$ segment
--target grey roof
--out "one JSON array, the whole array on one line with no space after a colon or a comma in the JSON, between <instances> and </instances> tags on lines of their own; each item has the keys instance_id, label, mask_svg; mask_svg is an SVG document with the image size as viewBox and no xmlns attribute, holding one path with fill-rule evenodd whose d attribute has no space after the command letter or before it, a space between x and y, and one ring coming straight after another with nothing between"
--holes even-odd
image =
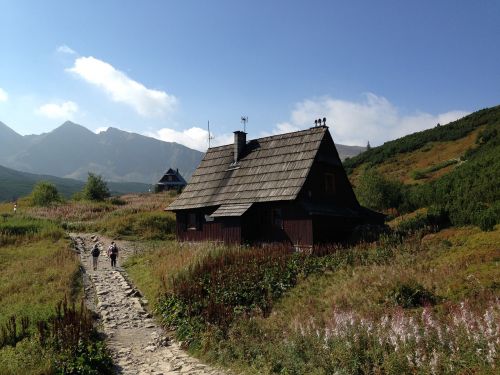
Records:
<instances>
[{"instance_id":1,"label":"grey roof","mask_svg":"<svg viewBox=\"0 0 500 375\"><path fill-rule=\"evenodd\" d=\"M315 127L306 130L256 139L247 143L242 156L235 167L233 164L233 144L208 149L202 161L192 176L190 181L182 193L167 209L172 210L179 210L226 204L232 204L292 200L296 199L307 177L323 138L328 128L324 127Z\"/></svg>"},{"instance_id":2,"label":"grey roof","mask_svg":"<svg viewBox=\"0 0 500 375\"><path fill-rule=\"evenodd\" d=\"M180 173L179 174L178 170L174 170L170 167L165 173L157 184L160 185L186 185L187 183ZM168 181L168 176L172 176L178 180L176 181Z\"/></svg>"},{"instance_id":3,"label":"grey roof","mask_svg":"<svg viewBox=\"0 0 500 375\"><path fill-rule=\"evenodd\" d=\"M213 217L226 217L233 216L237 217L241 216L251 207L252 203L245 203L241 204L226 204L222 205L214 212L209 216Z\"/></svg>"}]
</instances>

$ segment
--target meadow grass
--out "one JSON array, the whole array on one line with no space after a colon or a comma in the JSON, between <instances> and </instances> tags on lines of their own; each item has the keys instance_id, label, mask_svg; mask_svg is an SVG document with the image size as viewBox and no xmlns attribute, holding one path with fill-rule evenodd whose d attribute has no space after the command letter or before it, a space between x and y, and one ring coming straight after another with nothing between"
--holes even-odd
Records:
<instances>
[{"instance_id":1,"label":"meadow grass","mask_svg":"<svg viewBox=\"0 0 500 375\"><path fill-rule=\"evenodd\" d=\"M198 263L208 255L221 250L224 246L211 243L187 244L182 244L175 241L147 241L141 243L142 252L132 256L123 265L136 286L142 291L149 301L157 301L158 297L167 292L172 291L172 278L192 266Z\"/></svg>"},{"instance_id":2,"label":"meadow grass","mask_svg":"<svg viewBox=\"0 0 500 375\"><path fill-rule=\"evenodd\" d=\"M117 239L138 240L148 240L173 239L175 231L175 214L163 211L174 198L170 192L154 194L133 194L125 195L119 198L113 198L100 202L81 200L76 201L72 200L53 204L46 207L32 207L26 199L18 200L18 215L23 215L35 218L49 220L60 225L66 230L76 232L97 232ZM0 215L11 215L13 208L13 204L0 204Z\"/></svg>"},{"instance_id":3,"label":"meadow grass","mask_svg":"<svg viewBox=\"0 0 500 375\"><path fill-rule=\"evenodd\" d=\"M8 239L12 244L0 246L0 314L0 327L6 327L11 318L15 317L17 324L16 334L20 334L21 319L28 319L27 336L19 341L14 346L6 345L0 348L0 368L2 374L49 374L53 369L53 353L41 347L37 339L37 322L46 320L53 316L55 305L67 296L74 300L80 297L81 289L79 273L79 261L77 255L70 250L70 241L66 238L53 239L49 236L44 238L47 228L54 229L51 225L46 225L44 233L43 224L38 233L34 230L27 234L9 235ZM21 225L29 223L30 219L16 217L12 221Z\"/></svg>"},{"instance_id":4,"label":"meadow grass","mask_svg":"<svg viewBox=\"0 0 500 375\"><path fill-rule=\"evenodd\" d=\"M500 227L485 233L474 227L451 228L422 237L414 236L400 243L389 239L342 249L304 263L297 276L295 288L293 283L273 302L270 314L250 306L237 305L228 329L219 330L217 322L205 326L201 323L216 306L209 304L199 317L179 325L180 335L198 344L190 347L194 354L244 373L284 373L288 374L371 373L493 373L499 364L498 347L500 340L500 308L498 297ZM206 277L225 287L219 292L216 285L207 284L207 293L214 293L214 304L220 299L246 300L252 287L245 284L246 272L257 272L257 268L239 267L236 263L223 261L225 252L243 253L245 249L219 249L159 242L152 248L131 258L126 266L132 279L144 289L150 300L155 300L159 295L164 307L175 309L174 314L164 309L157 310L172 323L186 319L185 313L201 307L196 296L183 302L174 298L177 289L171 287L174 279L180 292L192 290L196 294L199 287L189 282L207 282L196 269L210 268ZM259 269L267 279L271 270ZM405 298L413 299L414 305L407 305ZM205 255L214 249L212 258ZM418 293L427 297L418 300ZM238 271L242 280L238 286ZM249 308L249 314L240 313Z\"/></svg>"},{"instance_id":5,"label":"meadow grass","mask_svg":"<svg viewBox=\"0 0 500 375\"><path fill-rule=\"evenodd\" d=\"M62 239L57 241L43 240L21 245L7 246L0 248L0 263L2 270L0 274L0 325L4 324L10 316L27 317L34 323L38 320L45 319L53 313L54 307L65 295L76 297L75 283L78 278L79 266L79 260L75 253L69 250L69 240Z\"/></svg>"}]
</instances>

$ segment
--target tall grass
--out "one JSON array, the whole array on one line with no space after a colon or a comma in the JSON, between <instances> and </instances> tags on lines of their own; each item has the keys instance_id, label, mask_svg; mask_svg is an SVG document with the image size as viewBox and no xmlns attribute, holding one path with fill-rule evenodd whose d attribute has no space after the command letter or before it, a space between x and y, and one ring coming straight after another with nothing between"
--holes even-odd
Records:
<instances>
[{"instance_id":1,"label":"tall grass","mask_svg":"<svg viewBox=\"0 0 500 375\"><path fill-rule=\"evenodd\" d=\"M148 241L141 243L141 250L129 258L123 265L134 282L150 301L156 301L158 297L166 292L172 291L172 280L175 275L185 270L190 266L199 262L205 257L214 252L220 251L223 246L211 243L187 244L182 244L172 241Z\"/></svg>"},{"instance_id":2,"label":"tall grass","mask_svg":"<svg viewBox=\"0 0 500 375\"><path fill-rule=\"evenodd\" d=\"M56 241L64 237L66 232L58 225L48 220L38 219L22 215L3 214L0 218L0 246L11 244L18 244L42 240L46 239Z\"/></svg>"},{"instance_id":3,"label":"tall grass","mask_svg":"<svg viewBox=\"0 0 500 375\"><path fill-rule=\"evenodd\" d=\"M382 237L378 242L359 244L350 248L326 247L313 256L291 253L282 248L228 248L212 252L170 278L166 293L161 297L158 310L166 324L176 328L176 334L195 354L245 373L327 374L336 373L374 373L389 374L412 373L450 373L465 372L494 373L499 361L498 352L500 337L498 286L499 271L494 262L500 256L498 246L500 230L488 233L472 228L450 229L439 232L410 230L411 235L402 241L400 235Z\"/></svg>"},{"instance_id":4,"label":"tall grass","mask_svg":"<svg viewBox=\"0 0 500 375\"><path fill-rule=\"evenodd\" d=\"M65 302L54 313L54 307L67 295L73 302L81 295L81 276L79 270L79 258L71 248L71 244L60 224L50 220L30 217L25 212L14 214L4 212L0 218L0 374L49 374L54 373L77 374L83 373L98 374L106 372L94 370L110 362L102 342L94 337L89 341L89 329L93 331L92 322L82 306L79 311ZM38 332L41 326L45 327L45 337Z\"/></svg>"}]
</instances>

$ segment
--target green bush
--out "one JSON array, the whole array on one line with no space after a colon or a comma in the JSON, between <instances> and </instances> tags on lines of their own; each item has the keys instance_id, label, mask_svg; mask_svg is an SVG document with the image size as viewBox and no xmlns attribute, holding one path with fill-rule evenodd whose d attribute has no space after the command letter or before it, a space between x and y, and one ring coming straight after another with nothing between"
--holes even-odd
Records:
<instances>
[{"instance_id":1,"label":"green bush","mask_svg":"<svg viewBox=\"0 0 500 375\"><path fill-rule=\"evenodd\" d=\"M389 291L387 300L404 308L409 308L422 307L427 305L431 305L435 304L437 300L436 296L420 284L414 281L406 283L399 283L393 288Z\"/></svg>"},{"instance_id":2,"label":"green bush","mask_svg":"<svg viewBox=\"0 0 500 375\"><path fill-rule=\"evenodd\" d=\"M403 186L400 182L388 180L373 168L366 168L360 176L355 191L359 201L363 205L369 208L377 210L382 210L390 208L396 208L400 206L403 196Z\"/></svg>"},{"instance_id":3,"label":"green bush","mask_svg":"<svg viewBox=\"0 0 500 375\"><path fill-rule=\"evenodd\" d=\"M497 204L479 213L477 218L476 223L483 231L492 231L497 223L500 222L500 202L497 202Z\"/></svg>"},{"instance_id":4,"label":"green bush","mask_svg":"<svg viewBox=\"0 0 500 375\"><path fill-rule=\"evenodd\" d=\"M35 185L31 194L29 198L31 204L35 206L47 206L54 203L59 202L62 200L55 185L49 182L44 181L40 181Z\"/></svg>"},{"instance_id":5,"label":"green bush","mask_svg":"<svg viewBox=\"0 0 500 375\"><path fill-rule=\"evenodd\" d=\"M63 351L54 361L56 372L56 374L67 375L99 375L114 374L112 360L108 351L105 345L102 341L98 341L94 342L80 342L75 351Z\"/></svg>"},{"instance_id":6,"label":"green bush","mask_svg":"<svg viewBox=\"0 0 500 375\"><path fill-rule=\"evenodd\" d=\"M97 201L102 201L106 198L110 196L110 192L106 182L105 182L101 176L94 174L89 172L86 184L84 187L83 192L85 199Z\"/></svg>"},{"instance_id":7,"label":"green bush","mask_svg":"<svg viewBox=\"0 0 500 375\"><path fill-rule=\"evenodd\" d=\"M110 203L113 205L120 206L126 205L127 203L126 201L122 199L117 197L114 197L110 199Z\"/></svg>"},{"instance_id":8,"label":"green bush","mask_svg":"<svg viewBox=\"0 0 500 375\"><path fill-rule=\"evenodd\" d=\"M415 170L411 172L410 175L414 180L418 180L426 178L427 176L423 171L419 170Z\"/></svg>"}]
</instances>

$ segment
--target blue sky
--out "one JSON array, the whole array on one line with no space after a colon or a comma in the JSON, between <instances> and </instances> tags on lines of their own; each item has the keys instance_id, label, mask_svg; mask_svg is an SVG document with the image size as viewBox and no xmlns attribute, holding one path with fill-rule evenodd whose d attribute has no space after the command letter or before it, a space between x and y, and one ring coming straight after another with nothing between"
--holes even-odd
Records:
<instances>
[{"instance_id":1,"label":"blue sky","mask_svg":"<svg viewBox=\"0 0 500 375\"><path fill-rule=\"evenodd\" d=\"M477 1L315 1L256 1L126 1L0 1L0 120L21 134L48 132L69 119L95 131L110 126L184 144L202 150L207 148L206 124L209 119L216 143L231 142L232 131L241 129L240 116L249 116L247 128L250 138L310 127L316 117L326 117L335 141L343 144L376 145L399 136L453 120L473 111L500 103L500 2L491 0Z\"/></svg>"}]
</instances>

